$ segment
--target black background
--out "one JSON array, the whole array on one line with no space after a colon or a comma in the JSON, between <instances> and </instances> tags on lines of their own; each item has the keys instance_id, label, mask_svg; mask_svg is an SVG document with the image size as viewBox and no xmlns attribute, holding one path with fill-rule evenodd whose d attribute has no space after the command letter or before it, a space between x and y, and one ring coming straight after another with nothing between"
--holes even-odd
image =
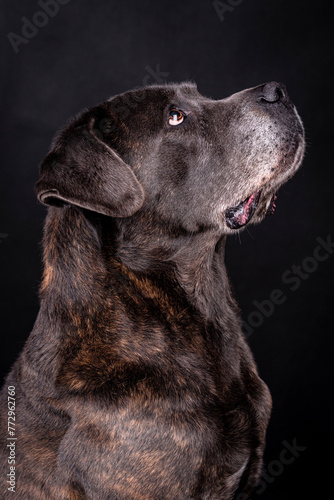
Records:
<instances>
[{"instance_id":1,"label":"black background","mask_svg":"<svg viewBox=\"0 0 334 500\"><path fill-rule=\"evenodd\" d=\"M265 461L269 471L265 491L252 497L267 499L299 499L308 493L315 498L331 497L332 399L333 297L331 293L334 255L323 249L321 262L313 258L321 237L325 242L333 233L332 158L331 104L332 98L331 63L331 23L330 2L319 1L257 0L226 1L232 8L219 16L212 1L141 0L89 1L70 0L25 43L18 44L17 54L7 36L9 32L22 36L23 16L43 25L43 17L35 15L41 8L36 1L7 1L2 1L1 21L2 25L0 62L2 71L0 226L1 289L1 372L7 373L31 330L38 310L38 290L41 274L41 240L45 208L37 202L33 187L38 177L38 164L46 153L53 135L68 117L113 95L148 82L194 80L203 95L218 99L240 90L271 80L284 82L304 121L308 145L303 167L292 180L279 191L275 215L229 239L227 247L227 266L245 322L249 317L258 322L249 339L262 377L270 387L275 404L268 432ZM279 465L283 442L294 443L305 448L292 464ZM269 301L273 289L281 290L285 303L267 307L267 318L253 302ZM296 265L305 267L299 282L290 279L296 276Z\"/></svg>"}]
</instances>

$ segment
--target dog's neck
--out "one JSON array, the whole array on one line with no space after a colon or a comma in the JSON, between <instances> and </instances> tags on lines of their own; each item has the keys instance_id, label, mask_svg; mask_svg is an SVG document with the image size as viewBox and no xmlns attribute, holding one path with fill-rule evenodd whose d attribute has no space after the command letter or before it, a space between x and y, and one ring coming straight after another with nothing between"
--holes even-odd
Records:
<instances>
[{"instance_id":1,"label":"dog's neck","mask_svg":"<svg viewBox=\"0 0 334 500\"><path fill-rule=\"evenodd\" d=\"M136 219L135 223L126 219L117 221L117 257L127 268L136 273L148 274L152 271L160 276L161 287L166 279L175 280L185 293L187 298L204 317L215 320L226 331L230 331L230 324L235 323L235 317L239 315L239 310L232 296L224 261L226 237L214 228L202 228L195 232L189 232L168 226L164 223L164 232L161 231L161 224L154 224L154 220L144 216L139 215ZM225 309L221 309L225 303Z\"/></svg>"},{"instance_id":2,"label":"dog's neck","mask_svg":"<svg viewBox=\"0 0 334 500\"><path fill-rule=\"evenodd\" d=\"M236 306L231 294L224 263L225 237L209 229L191 233L184 232L180 234L164 232L144 218L137 218L131 222L127 219L112 219L69 206L62 208L51 208L45 225L44 246L44 277L41 289L41 300L47 293L48 299L58 311L72 304L75 310L81 308L87 313L91 305L99 301L104 304L108 303L107 290L115 276L114 272L123 273L122 269L139 279L150 279L150 276L158 276L162 289L167 281L177 283L189 302L205 317L216 318L219 323L223 321L224 330L228 329L229 322L235 321ZM58 245L60 241L66 241L66 247ZM225 311L220 309L225 302Z\"/></svg>"},{"instance_id":3,"label":"dog's neck","mask_svg":"<svg viewBox=\"0 0 334 500\"><path fill-rule=\"evenodd\" d=\"M169 229L162 231L147 220L138 220L133 231L133 223L130 224L128 220L118 220L117 256L128 268L136 272L149 273L151 269L156 270L158 266L161 270L173 264L177 270L181 285L185 288L197 285L204 280L207 275L213 259L218 257L222 266L224 260L225 238L208 230L202 230L195 232L188 232L176 233Z\"/></svg>"}]
</instances>

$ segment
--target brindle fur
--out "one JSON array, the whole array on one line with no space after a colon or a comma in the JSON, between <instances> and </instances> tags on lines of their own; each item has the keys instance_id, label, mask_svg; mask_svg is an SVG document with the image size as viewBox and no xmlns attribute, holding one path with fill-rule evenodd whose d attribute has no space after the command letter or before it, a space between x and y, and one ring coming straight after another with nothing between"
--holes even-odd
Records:
<instances>
[{"instance_id":1,"label":"brindle fur","mask_svg":"<svg viewBox=\"0 0 334 500\"><path fill-rule=\"evenodd\" d=\"M282 85L270 84L243 91L219 102L202 97L192 83L148 87L117 96L78 116L58 134L42 166L36 193L41 201L49 205L44 234L44 274L40 292L40 310L33 331L5 383L1 397L1 497L35 500L229 500L250 492L259 478L271 402L269 391L260 377L242 331L238 308L233 298L224 264L225 235L234 232L225 225L224 211L262 187L261 202L251 222L262 220L273 192L297 170L303 153L303 132L301 122ZM7 386L16 387L16 494L7 491ZM170 105L187 112L187 118L179 126L168 125ZM278 99L267 97L271 91Z\"/></svg>"}]
</instances>

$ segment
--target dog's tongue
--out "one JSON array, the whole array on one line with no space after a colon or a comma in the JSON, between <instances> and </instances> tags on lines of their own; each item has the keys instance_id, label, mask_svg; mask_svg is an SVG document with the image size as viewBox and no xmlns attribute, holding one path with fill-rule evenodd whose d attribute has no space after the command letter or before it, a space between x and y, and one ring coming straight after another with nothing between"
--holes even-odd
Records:
<instances>
[{"instance_id":1,"label":"dog's tongue","mask_svg":"<svg viewBox=\"0 0 334 500\"><path fill-rule=\"evenodd\" d=\"M255 212L261 195L261 191L257 191L247 198L242 202L237 205L226 210L225 215L226 222L228 226L232 229L237 229L243 226L249 222L253 216Z\"/></svg>"}]
</instances>

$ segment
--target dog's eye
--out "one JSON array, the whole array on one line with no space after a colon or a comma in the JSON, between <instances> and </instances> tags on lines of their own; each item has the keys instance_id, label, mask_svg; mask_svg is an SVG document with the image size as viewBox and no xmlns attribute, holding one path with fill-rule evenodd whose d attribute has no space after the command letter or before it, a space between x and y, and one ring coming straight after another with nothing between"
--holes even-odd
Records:
<instances>
[{"instance_id":1,"label":"dog's eye","mask_svg":"<svg viewBox=\"0 0 334 500\"><path fill-rule=\"evenodd\" d=\"M184 118L184 114L179 110L175 108L172 108L169 114L169 124L172 125L178 125L183 122Z\"/></svg>"}]
</instances>

